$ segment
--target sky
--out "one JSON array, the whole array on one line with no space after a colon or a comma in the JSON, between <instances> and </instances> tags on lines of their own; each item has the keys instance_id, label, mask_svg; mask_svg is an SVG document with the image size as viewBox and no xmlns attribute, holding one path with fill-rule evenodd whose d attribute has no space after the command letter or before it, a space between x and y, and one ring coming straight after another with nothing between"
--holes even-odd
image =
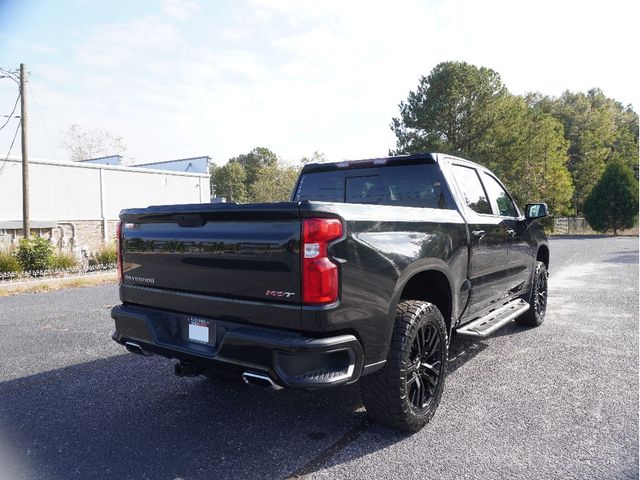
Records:
<instances>
[{"instance_id":1,"label":"sky","mask_svg":"<svg viewBox=\"0 0 640 480\"><path fill-rule=\"evenodd\" d=\"M535 91L558 96L565 90L582 91L597 87L624 104L640 105L637 34L639 1L598 1L396 0L392 1L205 0L43 0L36 2L0 0L0 68L14 69L24 62L29 72L29 152L34 157L65 160L67 155L60 145L64 133L73 123L87 129L104 129L124 139L129 161L138 163L207 155L220 164L257 146L268 147L286 161L296 161L319 150L332 161L383 156L396 144L389 125L398 112L398 104L439 61L463 61L497 70L510 91L517 94ZM0 115L9 115L17 96L16 84L7 79L0 79ZM14 119L0 133L0 160L7 153L18 123ZM12 156L20 155L19 139L13 147Z\"/></svg>"}]
</instances>

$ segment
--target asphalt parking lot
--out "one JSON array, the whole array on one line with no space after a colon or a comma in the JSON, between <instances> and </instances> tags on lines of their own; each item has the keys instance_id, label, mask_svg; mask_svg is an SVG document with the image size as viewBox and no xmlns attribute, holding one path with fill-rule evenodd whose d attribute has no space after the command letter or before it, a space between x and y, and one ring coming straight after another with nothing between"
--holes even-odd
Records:
<instances>
[{"instance_id":1,"label":"asphalt parking lot","mask_svg":"<svg viewBox=\"0 0 640 480\"><path fill-rule=\"evenodd\" d=\"M295 476L314 478L448 478L493 479L520 478L607 479L638 478L638 238L557 238L551 241L550 305L545 325L531 330L510 325L483 342L454 339L446 390L438 412L427 428L411 436L368 424L355 385L322 392L274 391L204 378L177 378L172 375L173 362L158 357L144 358L128 354L110 339L112 325L108 309L117 303L117 287L110 285L0 298L0 479L30 478L63 479L133 478L140 479L272 478Z\"/></svg>"}]
</instances>

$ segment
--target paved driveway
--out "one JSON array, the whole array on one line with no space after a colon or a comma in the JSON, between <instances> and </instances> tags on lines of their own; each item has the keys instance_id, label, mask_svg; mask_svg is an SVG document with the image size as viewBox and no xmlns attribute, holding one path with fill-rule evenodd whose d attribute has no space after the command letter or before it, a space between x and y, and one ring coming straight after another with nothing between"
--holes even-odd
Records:
<instances>
[{"instance_id":1,"label":"paved driveway","mask_svg":"<svg viewBox=\"0 0 640 480\"><path fill-rule=\"evenodd\" d=\"M550 310L544 326L531 330L509 325L485 341L455 340L451 348L450 372L443 400L433 422L412 437L367 423L356 386L320 392L273 391L201 378L177 378L172 375L172 362L158 357L143 358L127 354L110 340L109 308L118 302L115 285L0 298L0 478L83 478L190 479L213 478L279 478L296 475L318 478L468 478L473 479L540 478L638 478L638 238L567 238L551 240Z\"/></svg>"}]
</instances>

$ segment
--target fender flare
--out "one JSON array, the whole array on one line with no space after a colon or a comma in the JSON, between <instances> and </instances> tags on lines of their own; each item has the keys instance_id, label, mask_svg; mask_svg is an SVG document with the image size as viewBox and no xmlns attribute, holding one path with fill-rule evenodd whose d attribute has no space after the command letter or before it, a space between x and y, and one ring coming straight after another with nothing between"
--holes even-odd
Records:
<instances>
[{"instance_id":1,"label":"fender flare","mask_svg":"<svg viewBox=\"0 0 640 480\"><path fill-rule=\"evenodd\" d=\"M410 280L416 275L425 272L434 271L444 275L449 285L451 303L452 311L456 296L454 289L454 284L450 269L446 262L440 259L434 258L423 258L409 265L402 273L398 279L395 286L388 311L385 331L383 332L385 345L389 345L394 325L395 324L396 312L397 307L400 302L400 297L404 289ZM453 317L449 323L449 329L453 328Z\"/></svg>"}]
</instances>

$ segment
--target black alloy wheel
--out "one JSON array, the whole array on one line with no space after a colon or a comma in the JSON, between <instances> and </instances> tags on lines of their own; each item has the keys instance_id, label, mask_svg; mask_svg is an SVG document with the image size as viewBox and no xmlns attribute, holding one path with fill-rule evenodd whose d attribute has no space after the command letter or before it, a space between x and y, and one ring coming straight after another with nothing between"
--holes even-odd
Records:
<instances>
[{"instance_id":1,"label":"black alloy wheel","mask_svg":"<svg viewBox=\"0 0 640 480\"><path fill-rule=\"evenodd\" d=\"M548 274L544 262L537 261L529 293L521 297L530 304L530 308L523 314L515 320L517 324L524 326L533 327L539 326L544 322L548 300Z\"/></svg>"},{"instance_id":2,"label":"black alloy wheel","mask_svg":"<svg viewBox=\"0 0 640 480\"><path fill-rule=\"evenodd\" d=\"M536 279L535 286L534 296L533 300L535 311L538 316L542 317L546 314L547 300L548 281L546 269L539 269L536 273L538 278Z\"/></svg>"},{"instance_id":3,"label":"black alloy wheel","mask_svg":"<svg viewBox=\"0 0 640 480\"><path fill-rule=\"evenodd\" d=\"M429 422L435 413L443 393L446 375L446 366L448 355L448 328L441 313L435 305L421 300L403 300L398 306L386 362L382 368L360 379L360 386L363 402L369 417L384 426L409 432L416 432Z\"/></svg>"},{"instance_id":4,"label":"black alloy wheel","mask_svg":"<svg viewBox=\"0 0 640 480\"><path fill-rule=\"evenodd\" d=\"M418 410L427 409L435 394L440 381L443 365L442 360L442 340L438 331L433 324L423 324L418 330L413 341L409 358L410 363L406 369L406 393L412 406Z\"/></svg>"}]
</instances>

